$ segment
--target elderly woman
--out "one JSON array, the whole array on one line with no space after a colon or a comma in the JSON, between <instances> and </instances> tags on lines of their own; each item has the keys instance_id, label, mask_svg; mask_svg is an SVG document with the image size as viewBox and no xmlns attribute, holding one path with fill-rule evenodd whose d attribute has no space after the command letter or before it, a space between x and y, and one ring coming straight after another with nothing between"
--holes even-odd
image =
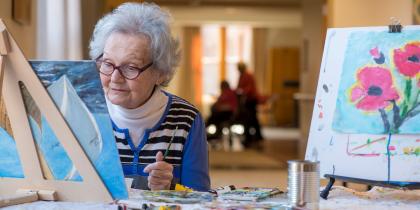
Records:
<instances>
[{"instance_id":1,"label":"elderly woman","mask_svg":"<svg viewBox=\"0 0 420 210\"><path fill-rule=\"evenodd\" d=\"M172 189L178 183L196 190L203 191L210 189L210 181L208 173L208 153L203 120L196 108L186 101L161 89L169 83L173 76L179 60L178 42L172 38L169 25L170 15L154 4L144 3L127 3L118 7L111 13L105 16L96 24L90 46L90 55L97 63L106 97L108 109L112 120L120 158L125 176L134 178L132 188L157 190Z\"/></svg>"}]
</instances>

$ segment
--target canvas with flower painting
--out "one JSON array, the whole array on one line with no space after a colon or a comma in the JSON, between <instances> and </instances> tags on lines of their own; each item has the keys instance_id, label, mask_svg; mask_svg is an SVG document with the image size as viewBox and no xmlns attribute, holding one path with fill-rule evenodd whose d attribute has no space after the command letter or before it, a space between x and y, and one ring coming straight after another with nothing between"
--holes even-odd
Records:
<instances>
[{"instance_id":1,"label":"canvas with flower painting","mask_svg":"<svg viewBox=\"0 0 420 210\"><path fill-rule=\"evenodd\" d=\"M369 180L382 181L399 185L414 183L420 184L420 27L412 26L406 26L401 33L389 33L387 27L348 28L336 29L329 29L327 34L314 108L308 145L306 153L306 159L317 160L321 162L321 174L330 174Z\"/></svg>"},{"instance_id":2,"label":"canvas with flower painting","mask_svg":"<svg viewBox=\"0 0 420 210\"><path fill-rule=\"evenodd\" d=\"M338 96L336 109L333 124L333 129L346 133L420 133L420 128L419 124L420 116L419 79L420 71L420 43L418 32L406 32L403 34L391 34L386 32L364 32L352 33L349 38L344 60L339 92L343 93ZM360 40L366 40L361 43ZM354 122L360 122L355 125Z\"/></svg>"}]
</instances>

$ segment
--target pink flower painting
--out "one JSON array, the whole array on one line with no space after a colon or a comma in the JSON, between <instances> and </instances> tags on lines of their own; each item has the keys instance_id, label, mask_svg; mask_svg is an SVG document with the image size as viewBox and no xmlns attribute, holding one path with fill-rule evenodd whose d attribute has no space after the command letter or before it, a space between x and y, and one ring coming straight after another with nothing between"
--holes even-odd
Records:
<instances>
[{"instance_id":1,"label":"pink flower painting","mask_svg":"<svg viewBox=\"0 0 420 210\"><path fill-rule=\"evenodd\" d=\"M391 49L390 61L385 62L387 59L377 46L368 50L375 63L374 65L370 64L363 65L356 74L356 82L350 88L349 100L356 108L365 112L378 112L384 127L384 133L398 133L401 126L406 122L420 113L420 89L420 42L408 42L400 48Z\"/></svg>"},{"instance_id":2,"label":"pink flower painting","mask_svg":"<svg viewBox=\"0 0 420 210\"><path fill-rule=\"evenodd\" d=\"M402 48L394 50L394 61L398 71L402 74L408 77L412 78L419 74L420 72L420 42L413 42L407 44Z\"/></svg>"},{"instance_id":3,"label":"pink flower painting","mask_svg":"<svg viewBox=\"0 0 420 210\"><path fill-rule=\"evenodd\" d=\"M356 108L366 111L375 111L379 109L382 109L390 105L390 101L399 99L399 96L397 91L393 86L392 78L391 73L387 69L380 67L363 67L357 74L357 83L351 90L351 101L356 103Z\"/></svg>"}]
</instances>

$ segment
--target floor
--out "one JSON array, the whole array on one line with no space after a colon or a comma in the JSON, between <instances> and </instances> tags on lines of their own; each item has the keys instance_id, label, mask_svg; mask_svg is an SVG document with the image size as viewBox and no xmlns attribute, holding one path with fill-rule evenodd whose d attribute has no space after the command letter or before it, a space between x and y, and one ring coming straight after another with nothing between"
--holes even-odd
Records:
<instances>
[{"instance_id":1,"label":"floor","mask_svg":"<svg viewBox=\"0 0 420 210\"><path fill-rule=\"evenodd\" d=\"M296 129L271 129L269 135L263 135L267 138L262 142L260 150L252 149L248 150L238 147L238 143L232 143L237 146L229 151L220 147L209 151L210 161L210 175L212 188L229 185L233 185L237 187L279 187L283 192L287 190L287 160L298 159L298 140L299 135L296 135ZM367 185L353 184L349 183L348 187L356 190L363 191L367 189ZM321 186L325 186L328 180L321 180ZM335 186L343 184L337 181ZM267 129L263 129L263 134L266 134Z\"/></svg>"},{"instance_id":2,"label":"floor","mask_svg":"<svg viewBox=\"0 0 420 210\"><path fill-rule=\"evenodd\" d=\"M278 187L282 190L286 190L287 186L287 160L297 159L298 147L296 129L283 129L279 130L269 129L264 129L263 133L266 138L262 143L259 150L254 149L246 150L236 148L235 151L223 151L223 149L210 150L210 175L212 183L212 188L229 185L233 185L237 187L244 187L248 186L259 187Z\"/></svg>"}]
</instances>

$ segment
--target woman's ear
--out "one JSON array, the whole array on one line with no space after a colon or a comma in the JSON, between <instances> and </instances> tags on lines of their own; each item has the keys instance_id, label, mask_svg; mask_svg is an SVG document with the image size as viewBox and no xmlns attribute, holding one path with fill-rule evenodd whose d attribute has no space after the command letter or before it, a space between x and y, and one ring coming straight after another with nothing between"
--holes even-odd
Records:
<instances>
[{"instance_id":1,"label":"woman's ear","mask_svg":"<svg viewBox=\"0 0 420 210\"><path fill-rule=\"evenodd\" d=\"M157 76L158 76L158 79L156 81L156 85L160 86L163 82L164 83L166 77L165 74L164 74L160 72L159 72Z\"/></svg>"}]
</instances>

